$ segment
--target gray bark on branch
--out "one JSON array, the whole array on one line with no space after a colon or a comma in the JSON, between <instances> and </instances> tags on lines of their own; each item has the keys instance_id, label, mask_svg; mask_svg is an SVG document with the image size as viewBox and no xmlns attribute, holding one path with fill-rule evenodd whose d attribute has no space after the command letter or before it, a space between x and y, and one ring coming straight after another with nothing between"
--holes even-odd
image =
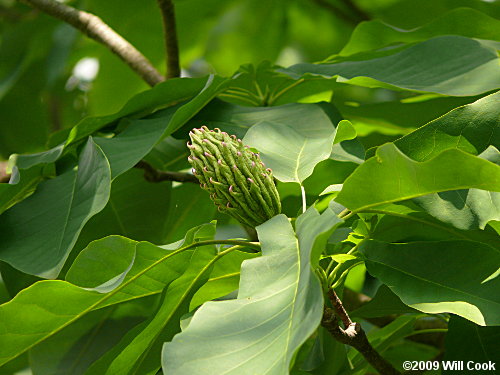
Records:
<instances>
[{"instance_id":1,"label":"gray bark on branch","mask_svg":"<svg viewBox=\"0 0 500 375\"><path fill-rule=\"evenodd\" d=\"M152 86L164 81L164 77L157 71L148 59L131 44L98 17L90 13L79 10L54 0L19 0L25 3L71 25L85 34L89 37L104 45L126 63L133 70L142 77L143 80Z\"/></svg>"}]
</instances>

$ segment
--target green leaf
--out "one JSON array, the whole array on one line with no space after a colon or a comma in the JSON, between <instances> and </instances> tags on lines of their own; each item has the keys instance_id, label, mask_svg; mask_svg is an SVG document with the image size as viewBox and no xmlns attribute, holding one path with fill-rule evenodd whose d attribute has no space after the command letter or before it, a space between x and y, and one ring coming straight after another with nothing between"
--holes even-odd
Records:
<instances>
[{"instance_id":1,"label":"green leaf","mask_svg":"<svg viewBox=\"0 0 500 375\"><path fill-rule=\"evenodd\" d=\"M488 222L492 220L500 221L500 193L475 189L459 190L428 195L414 199L415 203L422 207L426 211L433 216L442 221L448 223L461 230L484 229Z\"/></svg>"},{"instance_id":2,"label":"green leaf","mask_svg":"<svg viewBox=\"0 0 500 375\"><path fill-rule=\"evenodd\" d=\"M248 259L252 259L260 256L260 254L254 253L250 253L239 251L233 251L219 260L215 264L208 280L196 293L193 297L190 304L190 311L192 311L199 306L208 301L223 297L238 289L240 278L240 271L242 262Z\"/></svg>"},{"instance_id":3,"label":"green leaf","mask_svg":"<svg viewBox=\"0 0 500 375\"><path fill-rule=\"evenodd\" d=\"M91 134L121 118L131 116L140 117L153 112L158 109L168 107L192 99L192 103L187 106L185 110L180 112L175 122L173 127L178 125L182 121L191 117L208 102L207 95L213 97L217 92L212 90L216 86L211 83L221 83L221 78L211 76L207 78L184 78L172 79L157 85L151 89L140 93L131 98L123 107L121 110L111 115L85 118L72 129L66 141L66 146L84 138ZM52 141L59 143L63 141L62 137L66 134L61 134Z\"/></svg>"},{"instance_id":4,"label":"green leaf","mask_svg":"<svg viewBox=\"0 0 500 375\"><path fill-rule=\"evenodd\" d=\"M80 232L86 222L95 214L103 209L109 199L111 174L109 163L102 151L90 137L80 157L77 171L71 170L54 179L43 182L39 185L36 193L0 216L0 235L3 239L3 245L0 251L0 258L23 272L47 278L53 278L57 276L75 243Z\"/></svg>"},{"instance_id":5,"label":"green leaf","mask_svg":"<svg viewBox=\"0 0 500 375\"><path fill-rule=\"evenodd\" d=\"M459 315L480 325L500 325L500 320L497 312L500 306L500 299L497 292L500 286L500 279L494 277L500 261L500 251L479 242L462 241L418 242L403 244L391 244L370 240L363 243L358 249L366 259L366 265L369 272L385 284L406 304L415 309L428 313L451 313Z\"/></svg>"},{"instance_id":6,"label":"green leaf","mask_svg":"<svg viewBox=\"0 0 500 375\"><path fill-rule=\"evenodd\" d=\"M433 38L401 50L389 51L384 51L385 56L380 57L378 53L368 53L351 58L340 58L338 62L319 64L298 64L282 71L298 78L305 74L309 74L330 77L338 76L342 82L369 87L385 87L390 86L418 92L431 92L454 96L468 96L475 95L496 89L500 87L500 77L498 63L499 59L496 51L478 41L459 36L444 36ZM492 79L483 80L486 75Z\"/></svg>"},{"instance_id":7,"label":"green leaf","mask_svg":"<svg viewBox=\"0 0 500 375\"><path fill-rule=\"evenodd\" d=\"M189 168L189 163L186 161L189 154L189 150L186 146L185 140L180 140L170 136L164 139L155 146L143 159L157 169L175 171Z\"/></svg>"},{"instance_id":8,"label":"green leaf","mask_svg":"<svg viewBox=\"0 0 500 375\"><path fill-rule=\"evenodd\" d=\"M111 289L121 283L126 284L138 274L166 255L165 249L172 250L199 240L213 239L214 226L210 223L187 231L185 238L172 244L161 247L155 246L147 242L138 242L119 236L110 236L92 243L79 254L66 276L66 280L81 287L102 290L104 284L105 288ZM171 282L182 275L192 257L193 251L189 250L178 255L173 259L154 266L147 274L149 278L139 278L129 285L123 287L123 291L116 292L102 306L106 306L137 298L158 294ZM109 284L111 279L115 284Z\"/></svg>"},{"instance_id":9,"label":"green leaf","mask_svg":"<svg viewBox=\"0 0 500 375\"><path fill-rule=\"evenodd\" d=\"M354 139L357 137L357 133L350 121L346 120L341 120L338 124L336 128L336 131L334 139L334 144L335 144Z\"/></svg>"},{"instance_id":10,"label":"green leaf","mask_svg":"<svg viewBox=\"0 0 500 375\"><path fill-rule=\"evenodd\" d=\"M385 216L378 216L378 221L375 228L371 228L370 234L370 238L385 242L437 241L445 240L462 239L483 242L500 250L500 245L498 241L498 236L495 231L488 228L485 230L468 230L466 231L458 229L433 217L411 201L400 202L396 204L392 203L383 205L364 211L371 215L372 213L383 214ZM363 216L366 214L359 214Z\"/></svg>"},{"instance_id":11,"label":"green leaf","mask_svg":"<svg viewBox=\"0 0 500 375\"><path fill-rule=\"evenodd\" d=\"M376 295L368 302L350 313L350 316L354 317L369 318L380 317L393 314L402 314L416 312L416 310L411 308L406 305L385 285L381 285L378 289Z\"/></svg>"},{"instance_id":12,"label":"green leaf","mask_svg":"<svg viewBox=\"0 0 500 375\"><path fill-rule=\"evenodd\" d=\"M262 257L245 261L242 267L239 292L236 300L206 303L197 311L184 331L174 337L173 342L164 344L163 355L163 370L170 374L212 374L216 373L235 374L251 373L287 374L294 353L318 326L322 315L323 299L320 285L310 266L311 253L316 251L319 244L316 240L317 236L322 236L333 227L329 214L323 217L325 223L318 223L317 212L311 208L298 225L298 241L287 218L283 215L276 216L257 228L263 251Z\"/></svg>"},{"instance_id":13,"label":"green leaf","mask_svg":"<svg viewBox=\"0 0 500 375\"><path fill-rule=\"evenodd\" d=\"M452 10L424 25L424 26L411 30L405 30L390 25L380 20L374 20L360 23L353 32L348 43L344 47L339 54L343 57L364 51L378 49L392 44L404 42L409 43L423 41L441 35L459 35L472 38L498 40L498 30L500 27L500 21L474 9L466 8L458 8Z\"/></svg>"},{"instance_id":14,"label":"green leaf","mask_svg":"<svg viewBox=\"0 0 500 375\"><path fill-rule=\"evenodd\" d=\"M151 313L153 301L147 299L130 303L91 312L34 348L30 352L30 367L34 373L41 375L65 375L69 372L76 375L84 374L90 365L120 341L121 337L140 323Z\"/></svg>"},{"instance_id":15,"label":"green leaf","mask_svg":"<svg viewBox=\"0 0 500 375\"><path fill-rule=\"evenodd\" d=\"M273 170L273 175L282 182L296 182L300 184L311 175L317 163L330 157L335 130L328 118L325 115L322 121L314 122L310 120L300 124L294 124L265 121L259 122L248 130L243 141L247 145L258 149L261 154L261 158L265 164Z\"/></svg>"},{"instance_id":16,"label":"green leaf","mask_svg":"<svg viewBox=\"0 0 500 375\"><path fill-rule=\"evenodd\" d=\"M47 164L55 162L61 155L63 150L63 145L61 144L50 149L39 153L19 155L20 154L12 154L9 158L9 164L8 168L12 169L14 165L19 169L27 169L38 164Z\"/></svg>"},{"instance_id":17,"label":"green leaf","mask_svg":"<svg viewBox=\"0 0 500 375\"><path fill-rule=\"evenodd\" d=\"M500 12L498 6L494 3L471 0L421 0L417 2L410 0L400 0L396 2L384 0L375 2L362 1L368 11L373 11L376 16L389 24L406 29L414 28L431 21L437 16L444 14L451 9L462 7L469 7L490 15L496 18L500 18Z\"/></svg>"},{"instance_id":18,"label":"green leaf","mask_svg":"<svg viewBox=\"0 0 500 375\"><path fill-rule=\"evenodd\" d=\"M329 121L334 124L338 123L342 119L339 113L334 106L329 103L292 103L278 106L268 107L252 107L242 106L221 101L216 99L209 104L188 123L189 128L184 128L187 131L194 127L198 127L205 125L210 128L218 127L230 134L234 134L239 138L243 138L250 127L261 121L267 121L283 123L293 127L299 127L305 123L321 123Z\"/></svg>"},{"instance_id":19,"label":"green leaf","mask_svg":"<svg viewBox=\"0 0 500 375\"><path fill-rule=\"evenodd\" d=\"M453 316L449 320L448 331L445 344L446 348L445 355L443 361L462 361L466 363L470 360L478 363L493 362L497 359L500 348L500 327L481 327L477 325L459 317Z\"/></svg>"},{"instance_id":20,"label":"green leaf","mask_svg":"<svg viewBox=\"0 0 500 375\"><path fill-rule=\"evenodd\" d=\"M223 253L218 254L214 245L196 247L192 255L188 266L184 273L167 286L162 297L162 301L158 309L141 332L136 334L132 341L114 359L105 374L121 374L136 373L143 374L160 369L161 350L163 342L171 340L174 335L180 331L179 321L182 315L189 311L189 305L192 297L199 287L207 281L214 263L223 256Z\"/></svg>"},{"instance_id":21,"label":"green leaf","mask_svg":"<svg viewBox=\"0 0 500 375\"><path fill-rule=\"evenodd\" d=\"M165 212L165 217L162 223L162 227L158 232L161 238L160 243L170 242L182 238L188 229L193 227L210 221L214 218L216 211L216 207L209 197L206 191L202 190L198 184L193 184L185 183L171 188L170 205L168 212ZM196 211L196 215L192 214Z\"/></svg>"},{"instance_id":22,"label":"green leaf","mask_svg":"<svg viewBox=\"0 0 500 375\"><path fill-rule=\"evenodd\" d=\"M500 127L498 127L498 120L500 113L498 102L500 94L497 92L468 105L456 109L398 140L394 142L407 156L419 161L424 161L447 149L459 149L477 155L493 162L498 158L498 152L494 147L500 147ZM432 215L440 220L451 224L457 228L465 230L479 228L483 229L488 221L500 219L499 193L473 189L439 193L415 199L414 201Z\"/></svg>"},{"instance_id":23,"label":"green leaf","mask_svg":"<svg viewBox=\"0 0 500 375\"><path fill-rule=\"evenodd\" d=\"M336 90L336 95L331 99L335 105L345 118L350 120L356 129L359 137L364 137L365 143L368 136L378 133L389 137L404 136L456 108L475 101L479 97L451 97L434 94L423 94L402 99L398 93L384 91L388 101L366 100L364 95L375 98L382 94L380 89L362 89L361 93L354 97L352 90L356 89L348 84ZM368 145L379 146L380 140L371 141Z\"/></svg>"},{"instance_id":24,"label":"green leaf","mask_svg":"<svg viewBox=\"0 0 500 375\"><path fill-rule=\"evenodd\" d=\"M416 162L406 156L393 144L387 144L378 148L376 156L363 163L344 183L343 187L336 200L343 205L354 211L359 211L379 205L408 199L436 192L469 188L475 188L485 190L500 191L500 167L488 161L455 149L446 150L434 158L422 163Z\"/></svg>"},{"instance_id":25,"label":"green leaf","mask_svg":"<svg viewBox=\"0 0 500 375\"><path fill-rule=\"evenodd\" d=\"M416 161L426 161L449 149L458 149L476 155L480 154L492 145L500 150L500 129L498 125L500 114L498 103L500 99L500 91L477 100L473 103L459 107L436 119L407 135L395 141L395 145L405 154Z\"/></svg>"},{"instance_id":26,"label":"green leaf","mask_svg":"<svg viewBox=\"0 0 500 375\"><path fill-rule=\"evenodd\" d=\"M89 220L83 229L74 248L76 252L87 246L91 241L99 239L109 235L121 235L139 241L147 241L158 244L167 243L173 241L163 241L162 233L168 220L172 213L171 186L170 182L154 183L147 182L144 178L142 170L134 168L115 178L111 187L111 195L107 204L104 209ZM197 225L210 221L211 217L209 219L188 227L184 227L184 232L174 240L184 237L187 230Z\"/></svg>"},{"instance_id":27,"label":"green leaf","mask_svg":"<svg viewBox=\"0 0 500 375\"><path fill-rule=\"evenodd\" d=\"M39 182L43 180L45 174L44 172L44 168L40 166L36 166L20 173L18 169L14 167L12 179L19 180L14 183L0 183L0 214L17 203L21 201L31 194L35 189Z\"/></svg>"},{"instance_id":28,"label":"green leaf","mask_svg":"<svg viewBox=\"0 0 500 375\"><path fill-rule=\"evenodd\" d=\"M104 152L110 164L113 179L131 168L149 152L161 137L167 125L165 121L161 119L131 120L125 120L128 125L124 131L112 138L94 137L95 143L99 145Z\"/></svg>"},{"instance_id":29,"label":"green leaf","mask_svg":"<svg viewBox=\"0 0 500 375\"><path fill-rule=\"evenodd\" d=\"M63 329L92 311L107 306L139 297L148 296L162 290L166 285L181 275L186 268L193 251L189 249L172 258L172 251L183 245L189 245L196 241L213 237L215 230L214 225L207 225L200 228L195 228L187 234L185 240L167 246L163 249L145 242L135 243L129 240L112 237L93 243L93 247L81 253L68 274L68 279L85 287L77 286L66 281L54 280L46 280L38 282L25 289L10 301L0 306L0 365L13 359L43 341L55 335ZM95 288L112 279L115 285L107 284L115 288L108 293L98 293ZM121 251L126 253L125 261L119 262ZM126 275L124 279L119 285L116 276ZM135 254L131 253L135 246ZM127 271L132 263L132 267Z\"/></svg>"}]
</instances>

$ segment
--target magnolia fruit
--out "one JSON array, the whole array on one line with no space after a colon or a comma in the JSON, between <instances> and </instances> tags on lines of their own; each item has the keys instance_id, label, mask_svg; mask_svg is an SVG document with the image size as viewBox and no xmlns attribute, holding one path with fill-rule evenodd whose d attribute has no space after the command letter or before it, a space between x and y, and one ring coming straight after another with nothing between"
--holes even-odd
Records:
<instances>
[{"instance_id":1,"label":"magnolia fruit","mask_svg":"<svg viewBox=\"0 0 500 375\"><path fill-rule=\"evenodd\" d=\"M187 144L192 154L187 158L192 166L192 172L198 179L202 188L208 191L219 211L229 214L243 224L252 227L259 225L281 212L281 206L279 196L274 181L271 169L265 167L258 154L251 151L248 146L244 146L241 140L218 129L210 130L205 126L198 129L193 129L189 134L192 142Z\"/></svg>"}]
</instances>

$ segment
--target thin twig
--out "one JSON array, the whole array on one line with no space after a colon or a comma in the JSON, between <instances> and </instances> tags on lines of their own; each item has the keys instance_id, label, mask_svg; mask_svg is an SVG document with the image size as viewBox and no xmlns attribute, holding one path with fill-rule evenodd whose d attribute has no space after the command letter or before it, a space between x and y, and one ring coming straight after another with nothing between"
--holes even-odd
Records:
<instances>
[{"instance_id":1,"label":"thin twig","mask_svg":"<svg viewBox=\"0 0 500 375\"><path fill-rule=\"evenodd\" d=\"M383 375L401 375L401 373L397 370L375 350L368 340L366 334L362 329L360 324L351 320L342 303L333 289L329 289L328 295L334 309L325 307L322 324L336 340L342 343L353 347L358 350L370 365ZM344 328L338 326L337 317L343 322Z\"/></svg>"},{"instance_id":2,"label":"thin twig","mask_svg":"<svg viewBox=\"0 0 500 375\"><path fill-rule=\"evenodd\" d=\"M173 181L182 182L186 182L199 184L198 179L194 175L187 173L168 171L160 171L152 167L151 165L144 161L141 161L135 165L135 168L139 168L144 170L144 176L147 181L152 182Z\"/></svg>"},{"instance_id":3,"label":"thin twig","mask_svg":"<svg viewBox=\"0 0 500 375\"><path fill-rule=\"evenodd\" d=\"M179 51L175 17L175 11L173 2L170 0L157 0L161 11L163 23L164 31L165 48L167 56L167 70L166 75L167 79L178 77L180 77Z\"/></svg>"},{"instance_id":4,"label":"thin twig","mask_svg":"<svg viewBox=\"0 0 500 375\"><path fill-rule=\"evenodd\" d=\"M156 70L148 59L143 55L132 45L98 17L92 14L74 8L54 0L19 0L25 3L69 24L81 31L89 37L104 45L119 57L147 82L151 87L165 80L157 70Z\"/></svg>"}]
</instances>

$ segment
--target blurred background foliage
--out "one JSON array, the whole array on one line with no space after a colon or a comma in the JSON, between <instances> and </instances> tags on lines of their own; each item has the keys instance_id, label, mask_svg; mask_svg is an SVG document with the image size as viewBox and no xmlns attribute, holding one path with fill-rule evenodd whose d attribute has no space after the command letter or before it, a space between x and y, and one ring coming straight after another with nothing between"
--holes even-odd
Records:
<instances>
[{"instance_id":1,"label":"blurred background foliage","mask_svg":"<svg viewBox=\"0 0 500 375\"><path fill-rule=\"evenodd\" d=\"M421 41L433 34L456 34L485 39L495 39L488 35L500 14L500 2L474 0L178 0L175 2L182 71L182 76L199 77L213 72L226 77L234 74L242 64L258 64L265 60L285 67L296 63L321 61L335 54L350 54L375 48L373 43L390 44ZM50 133L72 126L84 117L114 113L135 94L148 88L146 84L109 50L63 23L13 0L0 0L0 160L8 158L11 153L37 152L44 149ZM345 118L352 119L366 147L402 135L453 108L474 101L478 97L440 98L411 105L403 101L418 94L337 84L333 96L333 101ZM96 14L139 49L160 71L164 71L165 59L161 18L156 1L85 0L66 2L75 7ZM433 26L406 33L408 38L398 41L383 40L379 30L411 30L429 23ZM480 22L471 24L459 16L440 22L456 9L466 7ZM378 118L383 127L375 127L363 120L365 115L370 118ZM373 35L373 40L356 40L357 34ZM331 96L329 92L323 95L328 101Z\"/></svg>"}]
</instances>

